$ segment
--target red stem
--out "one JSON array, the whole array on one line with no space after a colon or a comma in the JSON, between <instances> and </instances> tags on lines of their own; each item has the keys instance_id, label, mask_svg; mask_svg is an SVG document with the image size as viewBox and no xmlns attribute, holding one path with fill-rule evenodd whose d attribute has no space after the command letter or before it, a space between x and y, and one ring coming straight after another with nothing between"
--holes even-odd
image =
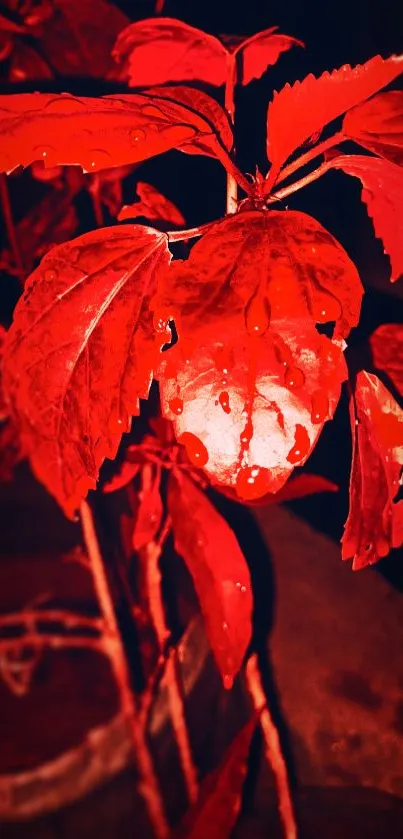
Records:
<instances>
[{"instance_id":1,"label":"red stem","mask_svg":"<svg viewBox=\"0 0 403 839\"><path fill-rule=\"evenodd\" d=\"M237 62L236 55L228 52L226 57L227 67L227 72L225 88L225 109L232 126L234 126L235 118L235 102L234 97L237 78ZM226 207L226 214L235 213L237 209L238 195L238 184L233 174L227 171Z\"/></svg>"},{"instance_id":2,"label":"red stem","mask_svg":"<svg viewBox=\"0 0 403 839\"><path fill-rule=\"evenodd\" d=\"M331 162L323 162L318 168L296 182L273 193L266 199L266 203L269 204L282 200L295 192L308 185L312 182L318 179L331 168Z\"/></svg>"},{"instance_id":3,"label":"red stem","mask_svg":"<svg viewBox=\"0 0 403 839\"><path fill-rule=\"evenodd\" d=\"M266 179L266 184L264 192L265 197L269 195L274 185L281 183L289 177L295 172L326 151L346 140L341 130L307 151L290 164L279 171L278 167L270 169Z\"/></svg>"},{"instance_id":4,"label":"red stem","mask_svg":"<svg viewBox=\"0 0 403 839\"><path fill-rule=\"evenodd\" d=\"M19 245L14 221L12 211L7 182L7 177L4 173L0 173L0 199L7 235L10 246L21 283L23 286L26 276L26 272Z\"/></svg>"}]
</instances>

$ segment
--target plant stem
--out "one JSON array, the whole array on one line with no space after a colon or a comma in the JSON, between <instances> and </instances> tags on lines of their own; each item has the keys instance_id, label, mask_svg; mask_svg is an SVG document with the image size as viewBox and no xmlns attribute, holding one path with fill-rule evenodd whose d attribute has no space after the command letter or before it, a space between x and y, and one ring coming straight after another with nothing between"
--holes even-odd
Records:
<instances>
[{"instance_id":1,"label":"plant stem","mask_svg":"<svg viewBox=\"0 0 403 839\"><path fill-rule=\"evenodd\" d=\"M213 225L217 224L221 220L217 220L206 224L201 226L188 229L176 231L167 231L168 240L171 242L183 241L201 236L209 230Z\"/></svg>"},{"instance_id":2,"label":"plant stem","mask_svg":"<svg viewBox=\"0 0 403 839\"><path fill-rule=\"evenodd\" d=\"M164 7L165 1L166 0L156 0L156 2L154 12L155 15L160 15L162 12Z\"/></svg>"},{"instance_id":3,"label":"plant stem","mask_svg":"<svg viewBox=\"0 0 403 839\"><path fill-rule=\"evenodd\" d=\"M266 199L266 203L269 204L274 203L285 198L316 180L320 178L324 174L331 168L331 161L327 162L325 160L318 168L299 180L288 186L283 188L272 194Z\"/></svg>"},{"instance_id":4,"label":"plant stem","mask_svg":"<svg viewBox=\"0 0 403 839\"><path fill-rule=\"evenodd\" d=\"M225 109L232 126L234 126L235 116L235 101L234 97L237 78L237 64L236 55L228 52L227 55L227 73L225 87ZM227 171L226 206L226 214L235 213L237 209L238 195L238 186L234 175Z\"/></svg>"},{"instance_id":5,"label":"plant stem","mask_svg":"<svg viewBox=\"0 0 403 839\"><path fill-rule=\"evenodd\" d=\"M92 182L90 186L90 192L91 196L94 215L95 220L97 227L104 227L104 221L101 202L100 197L100 180L98 175L94 174L92 177Z\"/></svg>"},{"instance_id":6,"label":"plant stem","mask_svg":"<svg viewBox=\"0 0 403 839\"><path fill-rule=\"evenodd\" d=\"M123 644L104 568L91 509L86 501L82 501L80 509L84 540L87 549L94 586L102 615L109 633L115 640L115 648L114 655L110 657L111 665L119 691L121 709L129 724L140 781L139 788L145 802L149 817L157 839L167 839L170 832L157 778L146 738L146 733L141 724L136 701L133 695L130 676Z\"/></svg>"},{"instance_id":7,"label":"plant stem","mask_svg":"<svg viewBox=\"0 0 403 839\"><path fill-rule=\"evenodd\" d=\"M309 150L287 166L281 171L275 183L281 183L295 172L326 151L346 140L341 130Z\"/></svg>"},{"instance_id":8,"label":"plant stem","mask_svg":"<svg viewBox=\"0 0 403 839\"><path fill-rule=\"evenodd\" d=\"M0 198L3 215L8 239L20 280L22 285L24 284L26 273L22 256L19 245L14 221L12 211L7 182L7 177L4 173L0 173Z\"/></svg>"},{"instance_id":9,"label":"plant stem","mask_svg":"<svg viewBox=\"0 0 403 839\"><path fill-rule=\"evenodd\" d=\"M282 752L278 733L268 708L265 694L263 688L259 669L257 655L253 654L246 663L246 683L254 706L260 717L260 724L265 745L265 754L275 776L279 805L279 809L286 839L297 839L297 828L294 815L286 764Z\"/></svg>"}]
</instances>

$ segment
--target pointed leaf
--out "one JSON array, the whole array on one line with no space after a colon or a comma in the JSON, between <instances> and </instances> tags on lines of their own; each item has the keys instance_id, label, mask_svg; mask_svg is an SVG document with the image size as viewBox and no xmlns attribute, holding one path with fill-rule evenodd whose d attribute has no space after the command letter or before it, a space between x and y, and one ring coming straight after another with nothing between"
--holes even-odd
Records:
<instances>
[{"instance_id":1,"label":"pointed leaf","mask_svg":"<svg viewBox=\"0 0 403 839\"><path fill-rule=\"evenodd\" d=\"M212 85L224 85L226 77L226 59L227 51L218 39L179 20L168 18L151 18L131 24L121 32L114 47L113 54L120 66L122 78L127 79L131 86L139 87L162 84L175 81L179 82L200 80Z\"/></svg>"},{"instance_id":2,"label":"pointed leaf","mask_svg":"<svg viewBox=\"0 0 403 839\"><path fill-rule=\"evenodd\" d=\"M198 801L187 813L178 831L175 835L175 839L220 839L229 839L240 810L243 786L246 774L248 758L252 736L256 728L257 720L254 716L236 736L228 749L220 766L203 780Z\"/></svg>"},{"instance_id":3,"label":"pointed leaf","mask_svg":"<svg viewBox=\"0 0 403 839\"><path fill-rule=\"evenodd\" d=\"M132 537L132 545L134 550L138 551L150 542L152 542L160 527L164 511L160 493L160 470L158 470L148 487L143 485L138 497L139 503L136 513ZM148 465L142 470L149 469Z\"/></svg>"},{"instance_id":4,"label":"pointed leaf","mask_svg":"<svg viewBox=\"0 0 403 839\"><path fill-rule=\"evenodd\" d=\"M96 77L101 79L112 78L117 72L111 53L117 36L129 23L127 16L114 5L106 0L53 0L52 5L53 14L44 21L39 41L41 52L59 75L70 76Z\"/></svg>"},{"instance_id":5,"label":"pointed leaf","mask_svg":"<svg viewBox=\"0 0 403 839\"><path fill-rule=\"evenodd\" d=\"M205 495L184 473L178 471L169 475L168 486L168 508L173 528L175 549L182 557L192 577L199 600L209 642L223 678L224 686L230 688L242 662L251 637L252 592L248 567L234 534L226 522L219 514Z\"/></svg>"},{"instance_id":6,"label":"pointed leaf","mask_svg":"<svg viewBox=\"0 0 403 839\"><path fill-rule=\"evenodd\" d=\"M331 159L328 164L329 168L341 169L347 174L360 179L363 186L362 199L366 205L368 213L372 220L376 236L382 240L385 252L389 255L392 269L391 282L396 281L403 273L403 169L388 161L367 156L355 155L341 155Z\"/></svg>"},{"instance_id":7,"label":"pointed leaf","mask_svg":"<svg viewBox=\"0 0 403 839\"><path fill-rule=\"evenodd\" d=\"M147 397L153 368L168 333L155 334L149 304L162 274L166 271L170 258L165 235L150 228L126 225L93 231L55 249L47 255L28 281L25 293L17 305L13 324L7 336L4 363L4 386L20 424L23 436L34 470L68 515L72 515L89 488L94 488L104 457L115 457L122 433L130 429L130 415L138 413L138 399Z\"/></svg>"},{"instance_id":8,"label":"pointed leaf","mask_svg":"<svg viewBox=\"0 0 403 839\"><path fill-rule=\"evenodd\" d=\"M364 371L358 374L354 397L351 403L350 411L353 440L353 456L350 483L350 507L342 541L342 556L344 560L353 559L353 570L358 570L376 562L382 557L386 556L392 547L399 547L403 542L403 500L396 500L401 484L401 476L403 465L403 412L386 388L375 376Z\"/></svg>"},{"instance_id":9,"label":"pointed leaf","mask_svg":"<svg viewBox=\"0 0 403 839\"><path fill-rule=\"evenodd\" d=\"M19 165L26 166L37 160L44 160L46 166L79 165L86 171L97 171L140 161L173 148L180 147L191 140L195 142L196 135L202 135L203 142L208 144L210 154L221 154L222 150L213 125L193 108L170 99L169 90L165 89L164 94L158 95L153 93L106 96L98 99L72 96L68 94L21 94L0 96L0 170L10 172ZM196 105L200 103L208 110L212 100L205 94L196 92ZM211 107L213 112L221 110L216 102ZM183 88L180 95L185 99L187 89ZM191 91L187 99L194 98Z\"/></svg>"},{"instance_id":10,"label":"pointed leaf","mask_svg":"<svg viewBox=\"0 0 403 839\"><path fill-rule=\"evenodd\" d=\"M268 159L277 170L296 149L318 130L354 106L362 102L395 79L403 70L403 56L392 56L385 60L378 55L364 64L351 68L348 64L331 73L326 72L317 79L311 74L302 81L297 81L291 87L288 83L280 92L275 94L268 110L267 137L267 151Z\"/></svg>"},{"instance_id":11,"label":"pointed leaf","mask_svg":"<svg viewBox=\"0 0 403 839\"><path fill-rule=\"evenodd\" d=\"M343 122L343 131L346 136L378 155L398 165L403 165L403 91L392 91L378 95L358 106L347 113Z\"/></svg>"},{"instance_id":12,"label":"pointed leaf","mask_svg":"<svg viewBox=\"0 0 403 839\"><path fill-rule=\"evenodd\" d=\"M108 481L103 484L102 489L102 493L109 494L119 490L125 487L132 482L139 472L141 467L141 463L135 463L125 460L122 464L118 472Z\"/></svg>"},{"instance_id":13,"label":"pointed leaf","mask_svg":"<svg viewBox=\"0 0 403 839\"><path fill-rule=\"evenodd\" d=\"M242 54L243 69L242 72L242 85L247 86L253 79L259 79L266 71L269 67L275 65L281 54L295 46L304 46L303 42L293 37L276 32L277 26L272 28L259 32L242 42L234 52Z\"/></svg>"},{"instance_id":14,"label":"pointed leaf","mask_svg":"<svg viewBox=\"0 0 403 839\"><path fill-rule=\"evenodd\" d=\"M124 205L121 209L117 217L119 221L135 218L141 216L149 220L157 220L170 223L174 226L182 227L185 223L185 220L175 204L162 195L156 188L151 185L144 182L137 182L136 192L140 200L130 205Z\"/></svg>"},{"instance_id":15,"label":"pointed leaf","mask_svg":"<svg viewBox=\"0 0 403 839\"><path fill-rule=\"evenodd\" d=\"M0 14L0 32L4 32L16 34L27 34L28 30L24 27L7 18L2 14Z\"/></svg>"},{"instance_id":16,"label":"pointed leaf","mask_svg":"<svg viewBox=\"0 0 403 839\"><path fill-rule=\"evenodd\" d=\"M177 438L184 443L192 463L203 468L213 482L234 487L242 499L254 499L280 490L295 467L305 463L322 430L324 422L333 416L346 372L341 335L346 335L359 318L362 289L356 269L343 249L319 223L303 213L291 212L243 212L216 225L193 247L189 260L174 264L166 276L161 299L155 302L157 320L159 307L174 318L180 341L163 356L159 376L163 414L173 421ZM333 341L318 332L314 324L336 321Z\"/></svg>"},{"instance_id":17,"label":"pointed leaf","mask_svg":"<svg viewBox=\"0 0 403 839\"><path fill-rule=\"evenodd\" d=\"M374 365L377 369L385 372L398 392L403 398L403 326L399 324L387 324L379 326L371 336L370 341Z\"/></svg>"}]
</instances>

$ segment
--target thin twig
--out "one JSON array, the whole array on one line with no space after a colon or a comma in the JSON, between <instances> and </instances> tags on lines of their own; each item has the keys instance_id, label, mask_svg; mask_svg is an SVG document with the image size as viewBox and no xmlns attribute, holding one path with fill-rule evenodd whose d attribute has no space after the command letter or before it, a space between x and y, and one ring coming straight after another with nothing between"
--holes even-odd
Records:
<instances>
[{"instance_id":1,"label":"thin twig","mask_svg":"<svg viewBox=\"0 0 403 839\"><path fill-rule=\"evenodd\" d=\"M8 239L20 280L23 286L26 276L26 272L17 237L16 229L13 217L7 182L7 177L4 173L0 173L0 200Z\"/></svg>"},{"instance_id":2,"label":"thin twig","mask_svg":"<svg viewBox=\"0 0 403 839\"><path fill-rule=\"evenodd\" d=\"M201 236L209 230L213 226L221 220L217 220L200 226L188 229L183 230L171 231L167 231L168 240L171 242L183 241Z\"/></svg>"},{"instance_id":3,"label":"thin twig","mask_svg":"<svg viewBox=\"0 0 403 839\"><path fill-rule=\"evenodd\" d=\"M164 680L167 687L171 716L172 725L174 731L182 769L186 784L189 803L194 804L198 797L199 789L197 773L191 750L185 716L183 692L181 688L181 679L178 671L177 650L171 650L167 661L164 676Z\"/></svg>"},{"instance_id":4,"label":"thin twig","mask_svg":"<svg viewBox=\"0 0 403 839\"><path fill-rule=\"evenodd\" d=\"M229 52L227 54L227 71L225 89L225 109L233 128L235 119L235 89L237 78L237 56ZM238 197L238 184L233 174L227 171L226 204L226 210L227 214L235 213L237 209Z\"/></svg>"},{"instance_id":5,"label":"thin twig","mask_svg":"<svg viewBox=\"0 0 403 839\"><path fill-rule=\"evenodd\" d=\"M104 221L101 201L100 198L100 180L99 175L95 173L92 176L92 181L89 187L89 191L91 196L93 211L96 224L98 228L102 228L104 225Z\"/></svg>"},{"instance_id":6,"label":"thin twig","mask_svg":"<svg viewBox=\"0 0 403 839\"><path fill-rule=\"evenodd\" d=\"M341 131L326 139L303 154L283 169L280 172L275 184L276 186L281 183L293 174L299 169L306 165L317 157L321 155L326 151L341 143L346 141L346 139Z\"/></svg>"},{"instance_id":7,"label":"thin twig","mask_svg":"<svg viewBox=\"0 0 403 839\"><path fill-rule=\"evenodd\" d=\"M80 508L84 538L90 561L93 580L101 612L103 616L109 633L115 640L115 651L110 660L119 691L121 708L129 724L140 779L139 790L143 796L151 823L157 839L167 839L170 832L165 810L146 737L146 733L137 715L138 708L132 691L130 675L112 598L106 577L91 510L87 502L83 501Z\"/></svg>"},{"instance_id":8,"label":"thin twig","mask_svg":"<svg viewBox=\"0 0 403 839\"><path fill-rule=\"evenodd\" d=\"M246 682L254 707L260 716L260 724L264 740L266 757L275 777L279 804L279 809L286 839L297 839L297 828L293 808L286 764L282 752L278 733L268 708L265 694L263 688L256 653L249 658L246 667Z\"/></svg>"},{"instance_id":9,"label":"thin twig","mask_svg":"<svg viewBox=\"0 0 403 839\"><path fill-rule=\"evenodd\" d=\"M5 614L0 616L0 632L5 626L9 629L14 627L15 629L35 626L36 632L40 633L40 626L47 623L58 624L62 625L67 630L78 630L82 629L87 630L92 630L102 633L104 630L104 622L99 618L90 618L67 610L47 609L46 610L24 609L23 611Z\"/></svg>"}]
</instances>

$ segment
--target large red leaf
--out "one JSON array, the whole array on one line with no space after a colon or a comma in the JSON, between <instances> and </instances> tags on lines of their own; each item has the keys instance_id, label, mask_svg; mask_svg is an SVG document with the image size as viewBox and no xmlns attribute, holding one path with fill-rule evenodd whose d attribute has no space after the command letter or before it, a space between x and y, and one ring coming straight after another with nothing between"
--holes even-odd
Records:
<instances>
[{"instance_id":1,"label":"large red leaf","mask_svg":"<svg viewBox=\"0 0 403 839\"><path fill-rule=\"evenodd\" d=\"M403 170L389 161L362 155L340 155L331 159L328 164L329 168L341 169L347 174L360 179L363 186L362 199L366 205L368 213L373 222L375 233L382 241L385 252L389 255L392 269L391 282L397 280L403 273Z\"/></svg>"},{"instance_id":2,"label":"large red leaf","mask_svg":"<svg viewBox=\"0 0 403 839\"><path fill-rule=\"evenodd\" d=\"M177 437L184 443L192 463L203 467L213 481L235 487L240 497L252 499L279 491L295 467L305 463L327 419L332 418L346 373L341 338L358 321L362 291L357 271L340 245L313 218L297 212L245 212L219 223L194 246L188 261L171 266L161 298L162 323L170 314L175 320L180 341L164 355L159 377L164 415L173 420ZM314 324L336 321L334 340L319 333ZM159 303L155 301L157 321Z\"/></svg>"},{"instance_id":3,"label":"large red leaf","mask_svg":"<svg viewBox=\"0 0 403 839\"><path fill-rule=\"evenodd\" d=\"M343 131L345 135L376 154L389 160L398 165L403 165L403 91L391 91L376 96L353 109L346 114L343 123Z\"/></svg>"},{"instance_id":4,"label":"large red leaf","mask_svg":"<svg viewBox=\"0 0 403 839\"><path fill-rule=\"evenodd\" d=\"M68 94L21 94L0 96L0 170L10 172L19 165L26 166L42 158L46 166L79 165L86 171L92 172L137 162L187 143L187 151L192 150L190 140L194 143L200 135L204 144L208 144L210 154L222 155L221 143L216 136L214 125L194 108L199 106L207 111L222 113L228 130L228 122L218 104L200 92L187 92L191 107L170 98L170 89L158 95L152 91L142 94L117 95L95 98L75 97ZM181 93L182 99L186 98L187 89L183 88Z\"/></svg>"},{"instance_id":5,"label":"large red leaf","mask_svg":"<svg viewBox=\"0 0 403 839\"><path fill-rule=\"evenodd\" d=\"M342 559L353 559L353 570L358 570L386 556L392 547L399 547L403 542L403 500L395 501L401 485L401 476L403 465L403 412L386 388L375 376L364 371L358 374L355 391L350 410L353 440L353 457L350 484L350 507L342 542Z\"/></svg>"},{"instance_id":6,"label":"large red leaf","mask_svg":"<svg viewBox=\"0 0 403 839\"><path fill-rule=\"evenodd\" d=\"M91 232L56 248L47 255L28 281L25 294L17 305L13 324L7 336L4 364L4 386L20 424L23 438L36 474L58 501L68 515L72 515L87 491L95 486L99 468L105 457L115 457L122 433L130 429L130 416L138 412L138 399L147 397L153 370L161 347L167 339L167 332L155 334L149 304L162 274L166 271L170 258L165 235L146 227L124 225Z\"/></svg>"},{"instance_id":7,"label":"large red leaf","mask_svg":"<svg viewBox=\"0 0 403 839\"><path fill-rule=\"evenodd\" d=\"M399 324L386 324L379 326L371 336L370 341L374 365L377 369L385 372L398 392L403 398L403 326Z\"/></svg>"},{"instance_id":8,"label":"large red leaf","mask_svg":"<svg viewBox=\"0 0 403 839\"><path fill-rule=\"evenodd\" d=\"M176 839L223 839L228 839L236 822L240 810L243 786L247 769L247 764L251 741L257 722L254 716L237 735L231 744L219 767L204 779L201 788L198 801L187 813L179 829L174 835Z\"/></svg>"},{"instance_id":9,"label":"large red leaf","mask_svg":"<svg viewBox=\"0 0 403 839\"><path fill-rule=\"evenodd\" d=\"M121 77L128 80L129 84L136 87L156 85L166 82L199 80L211 85L220 86L226 83L228 72L228 58L231 53L241 55L243 63L242 84L246 85L255 78L260 78L269 66L276 63L281 53L302 42L293 38L276 32L274 27L258 33L247 39L236 39L236 44L227 49L221 41L211 35L178 20L169 18L154 18L133 23L120 33L113 52L114 56L120 67Z\"/></svg>"},{"instance_id":10,"label":"large red leaf","mask_svg":"<svg viewBox=\"0 0 403 839\"><path fill-rule=\"evenodd\" d=\"M185 224L185 220L181 213L174 203L161 194L156 188L149 184L138 181L136 191L140 200L130 205L123 206L119 212L118 217L119 221L135 218L140 216L150 220L157 220L170 223L171 225L180 227Z\"/></svg>"},{"instance_id":11,"label":"large red leaf","mask_svg":"<svg viewBox=\"0 0 403 839\"><path fill-rule=\"evenodd\" d=\"M230 688L242 662L251 637L252 596L249 569L233 532L202 491L182 471L169 474L168 485L168 507L173 529L175 548L184 560L192 577L199 600L210 645L223 678L224 686Z\"/></svg>"},{"instance_id":12,"label":"large red leaf","mask_svg":"<svg viewBox=\"0 0 403 839\"><path fill-rule=\"evenodd\" d=\"M106 0L52 0L52 14L44 22L39 40L41 52L59 75L68 76L78 75L86 77L111 78L116 70L111 54L114 43L120 31L130 22L124 13L114 5Z\"/></svg>"},{"instance_id":13,"label":"large red leaf","mask_svg":"<svg viewBox=\"0 0 403 839\"><path fill-rule=\"evenodd\" d=\"M317 79L312 75L307 76L304 80L295 82L292 86L288 84L279 92L275 94L268 110L267 135L267 150L268 158L277 171L290 155L309 138L331 121L366 99L388 84L403 71L403 56L393 56L385 60L378 55L364 64L351 68L348 64L331 73L326 72Z\"/></svg>"}]
</instances>

